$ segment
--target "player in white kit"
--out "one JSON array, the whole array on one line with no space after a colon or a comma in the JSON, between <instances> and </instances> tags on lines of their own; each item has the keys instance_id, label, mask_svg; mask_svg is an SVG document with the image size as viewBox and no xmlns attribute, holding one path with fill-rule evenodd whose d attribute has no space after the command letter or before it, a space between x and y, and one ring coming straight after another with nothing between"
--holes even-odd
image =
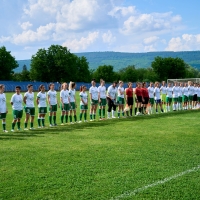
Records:
<instances>
[{"instance_id":1,"label":"player in white kit","mask_svg":"<svg viewBox=\"0 0 200 200\"><path fill-rule=\"evenodd\" d=\"M174 84L173 90L172 88L173 94L173 111L179 110L178 109L177 105L178 99L178 93L179 91L178 84L176 81Z\"/></svg>"},{"instance_id":2,"label":"player in white kit","mask_svg":"<svg viewBox=\"0 0 200 200\"><path fill-rule=\"evenodd\" d=\"M106 98L106 91L105 82L102 78L100 81L100 86L98 88L98 92L99 108L99 116L100 120L105 119L105 114Z\"/></svg>"},{"instance_id":3,"label":"player in white kit","mask_svg":"<svg viewBox=\"0 0 200 200\"><path fill-rule=\"evenodd\" d=\"M24 130L28 130L27 125L28 125L29 117L30 119L30 130L34 129L33 127L35 112L34 100L33 85L29 84L27 87L28 91L24 94L23 102L25 103L25 111L26 115L24 125Z\"/></svg>"},{"instance_id":4,"label":"player in white kit","mask_svg":"<svg viewBox=\"0 0 200 200\"><path fill-rule=\"evenodd\" d=\"M48 97L49 111L49 119L50 127L52 127L57 125L56 122L56 115L58 103L57 98L57 93L54 89L54 85L55 84L51 83L49 85L49 91L47 93ZM52 117L53 119L53 124L52 121Z\"/></svg>"},{"instance_id":5,"label":"player in white kit","mask_svg":"<svg viewBox=\"0 0 200 200\"><path fill-rule=\"evenodd\" d=\"M4 92L5 88L5 86L1 84L0 87L0 118L2 121L3 132L8 132L6 129L6 116L8 112L6 104L6 96Z\"/></svg>"},{"instance_id":6,"label":"player in white kit","mask_svg":"<svg viewBox=\"0 0 200 200\"><path fill-rule=\"evenodd\" d=\"M40 85L38 91L39 89L39 93L37 95L36 102L38 106L38 128L42 128L40 127L44 128L45 126L45 116L47 112L47 95L45 91L45 87L44 85Z\"/></svg>"},{"instance_id":7,"label":"player in white kit","mask_svg":"<svg viewBox=\"0 0 200 200\"><path fill-rule=\"evenodd\" d=\"M188 100L188 105L189 109L192 109L192 104L194 92L194 89L192 81L188 81L188 97L189 95Z\"/></svg>"},{"instance_id":8,"label":"player in white kit","mask_svg":"<svg viewBox=\"0 0 200 200\"><path fill-rule=\"evenodd\" d=\"M23 96L20 94L21 88L20 86L16 86L15 89L16 93L12 95L10 103L11 103L13 110L13 118L14 118L12 122L12 127L11 131L14 132L14 128L17 122L17 127L18 129L16 130L20 131L21 130L20 127L21 119L23 115L23 104L22 106L23 100Z\"/></svg>"},{"instance_id":9,"label":"player in white kit","mask_svg":"<svg viewBox=\"0 0 200 200\"><path fill-rule=\"evenodd\" d=\"M173 88L171 87L171 83L168 83L168 86L166 90L166 96L167 94L166 99L167 108L166 111L169 112L170 112L171 108L172 99L173 93L172 95L173 91Z\"/></svg>"},{"instance_id":10,"label":"player in white kit","mask_svg":"<svg viewBox=\"0 0 200 200\"><path fill-rule=\"evenodd\" d=\"M98 88L96 86L96 82L94 78L91 82L92 85L89 90L90 100L90 105L91 103L90 110L90 121L92 121L96 119L96 112L98 105L98 100L99 102L98 95Z\"/></svg>"},{"instance_id":11,"label":"player in white kit","mask_svg":"<svg viewBox=\"0 0 200 200\"><path fill-rule=\"evenodd\" d=\"M183 88L182 91L183 95L182 99L183 103L183 109L186 110L188 109L188 95L189 97L188 91L188 87L187 83L185 83Z\"/></svg>"},{"instance_id":12,"label":"player in white kit","mask_svg":"<svg viewBox=\"0 0 200 200\"><path fill-rule=\"evenodd\" d=\"M64 117L65 119L65 123L69 122L68 121L68 114L71 106L70 105L70 97L69 92L67 88L67 83L63 83L61 87L62 91L61 89L60 95L60 99L61 115L61 125L64 125Z\"/></svg>"},{"instance_id":13,"label":"player in white kit","mask_svg":"<svg viewBox=\"0 0 200 200\"><path fill-rule=\"evenodd\" d=\"M150 105L148 110L148 114L153 114L153 109L155 100L154 99L154 91L153 82L150 82L150 84L148 88L149 97L149 101Z\"/></svg>"},{"instance_id":14,"label":"player in white kit","mask_svg":"<svg viewBox=\"0 0 200 200\"><path fill-rule=\"evenodd\" d=\"M155 82L154 95L155 100L156 104L156 114L158 114L158 104L160 106L161 112L162 113L163 113L163 109L161 100L160 93L159 82Z\"/></svg>"},{"instance_id":15,"label":"player in white kit","mask_svg":"<svg viewBox=\"0 0 200 200\"><path fill-rule=\"evenodd\" d=\"M83 122L82 121L82 117L84 114L84 122L88 122L87 119L88 102L88 93L87 95L86 88L87 90L86 85L85 87L84 85L80 87L80 119L79 123Z\"/></svg>"},{"instance_id":16,"label":"player in white kit","mask_svg":"<svg viewBox=\"0 0 200 200\"><path fill-rule=\"evenodd\" d=\"M74 115L74 120L75 124L77 121L76 108L77 108L76 101L76 92L75 87L76 89L76 84L75 82L71 82L69 83L69 87L70 103L70 113L69 117L70 121L70 124L73 124L72 119L72 112Z\"/></svg>"},{"instance_id":17,"label":"player in white kit","mask_svg":"<svg viewBox=\"0 0 200 200\"><path fill-rule=\"evenodd\" d=\"M119 81L118 93L118 97L117 100L119 105L118 108L118 118L120 118L120 110L122 113L123 118L124 116L124 107L125 99L124 101L125 95L124 97L125 91L125 90L123 86L123 81Z\"/></svg>"}]
</instances>

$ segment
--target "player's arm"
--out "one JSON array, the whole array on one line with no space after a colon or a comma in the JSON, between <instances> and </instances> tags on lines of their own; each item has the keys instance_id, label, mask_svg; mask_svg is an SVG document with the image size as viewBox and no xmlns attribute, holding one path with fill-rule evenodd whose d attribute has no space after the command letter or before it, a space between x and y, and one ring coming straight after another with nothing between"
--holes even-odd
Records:
<instances>
[{"instance_id":1,"label":"player's arm","mask_svg":"<svg viewBox=\"0 0 200 200\"><path fill-rule=\"evenodd\" d=\"M64 108L63 97L62 98L62 93L60 93L60 103L62 106L62 108Z\"/></svg>"},{"instance_id":2,"label":"player's arm","mask_svg":"<svg viewBox=\"0 0 200 200\"><path fill-rule=\"evenodd\" d=\"M41 97L37 96L36 100L37 106L39 104L39 100L40 98Z\"/></svg>"},{"instance_id":3,"label":"player's arm","mask_svg":"<svg viewBox=\"0 0 200 200\"><path fill-rule=\"evenodd\" d=\"M49 103L50 109L52 107L50 103L50 95L48 93L47 99L48 105Z\"/></svg>"},{"instance_id":4,"label":"player's arm","mask_svg":"<svg viewBox=\"0 0 200 200\"><path fill-rule=\"evenodd\" d=\"M84 96L80 95L82 103L85 105L86 105L84 99L83 101L83 97Z\"/></svg>"},{"instance_id":5,"label":"player's arm","mask_svg":"<svg viewBox=\"0 0 200 200\"><path fill-rule=\"evenodd\" d=\"M68 101L70 106L70 96L68 96Z\"/></svg>"},{"instance_id":6,"label":"player's arm","mask_svg":"<svg viewBox=\"0 0 200 200\"><path fill-rule=\"evenodd\" d=\"M100 89L98 87L98 101L101 102L100 95Z\"/></svg>"},{"instance_id":7,"label":"player's arm","mask_svg":"<svg viewBox=\"0 0 200 200\"><path fill-rule=\"evenodd\" d=\"M24 104L26 104L27 97L25 95L23 99Z\"/></svg>"},{"instance_id":8,"label":"player's arm","mask_svg":"<svg viewBox=\"0 0 200 200\"><path fill-rule=\"evenodd\" d=\"M126 88L125 90L126 96L125 94L126 103L128 100L128 93Z\"/></svg>"},{"instance_id":9,"label":"player's arm","mask_svg":"<svg viewBox=\"0 0 200 200\"><path fill-rule=\"evenodd\" d=\"M13 105L14 97L13 95L10 101L10 104Z\"/></svg>"},{"instance_id":10,"label":"player's arm","mask_svg":"<svg viewBox=\"0 0 200 200\"><path fill-rule=\"evenodd\" d=\"M113 100L111 96L110 95L110 90L112 89L108 89L108 96L107 94L108 98L111 98L109 99Z\"/></svg>"}]
</instances>

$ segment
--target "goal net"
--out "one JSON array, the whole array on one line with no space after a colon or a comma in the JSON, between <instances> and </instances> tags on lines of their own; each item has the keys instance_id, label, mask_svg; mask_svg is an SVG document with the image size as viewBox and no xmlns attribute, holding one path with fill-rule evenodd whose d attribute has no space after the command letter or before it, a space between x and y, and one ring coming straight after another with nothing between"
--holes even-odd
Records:
<instances>
[{"instance_id":1,"label":"goal net","mask_svg":"<svg viewBox=\"0 0 200 200\"><path fill-rule=\"evenodd\" d=\"M194 82L195 83L200 83L200 78L189 78L185 79L169 79L168 78L167 83L175 83L173 82L184 83L190 81Z\"/></svg>"}]
</instances>

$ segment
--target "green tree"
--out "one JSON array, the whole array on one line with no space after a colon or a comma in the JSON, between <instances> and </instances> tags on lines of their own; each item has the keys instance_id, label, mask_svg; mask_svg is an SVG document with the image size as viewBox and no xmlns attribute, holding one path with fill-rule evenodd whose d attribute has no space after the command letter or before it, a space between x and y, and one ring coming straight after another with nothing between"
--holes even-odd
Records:
<instances>
[{"instance_id":1,"label":"green tree","mask_svg":"<svg viewBox=\"0 0 200 200\"><path fill-rule=\"evenodd\" d=\"M111 82L115 80L116 78L116 74L113 69L113 66L109 65L102 65L104 66L99 66L94 72L92 75L93 75L93 79L94 78L97 80L103 79L107 82Z\"/></svg>"},{"instance_id":2,"label":"green tree","mask_svg":"<svg viewBox=\"0 0 200 200\"><path fill-rule=\"evenodd\" d=\"M187 64L186 65L186 77L184 78L199 78L200 76L200 71L198 69L191 66Z\"/></svg>"},{"instance_id":3,"label":"green tree","mask_svg":"<svg viewBox=\"0 0 200 200\"><path fill-rule=\"evenodd\" d=\"M88 80L88 77L90 74L88 63L85 57L80 58L70 52L67 48L68 47L63 47L59 45L51 45L47 50L43 49L39 49L35 56L34 54L31 60L31 65L30 76L32 80L35 80L49 82L54 81L58 82L73 81L83 81Z\"/></svg>"},{"instance_id":4,"label":"green tree","mask_svg":"<svg viewBox=\"0 0 200 200\"><path fill-rule=\"evenodd\" d=\"M24 64L22 72L18 73L14 73L13 76L12 80L19 81L29 81L30 79L30 73L27 69L27 66L25 65Z\"/></svg>"},{"instance_id":5,"label":"green tree","mask_svg":"<svg viewBox=\"0 0 200 200\"><path fill-rule=\"evenodd\" d=\"M14 57L11 54L11 52L7 51L5 47L3 46L4 47L0 47L0 72L1 70L0 76L0 80L11 80L12 78L12 76L14 72L13 70L18 67L18 64Z\"/></svg>"},{"instance_id":6,"label":"green tree","mask_svg":"<svg viewBox=\"0 0 200 200\"><path fill-rule=\"evenodd\" d=\"M127 67L120 70L119 69L120 79L123 80L125 82L130 82L128 81L132 82L136 82L138 79L138 77L137 70L136 70L134 65L131 65Z\"/></svg>"},{"instance_id":7,"label":"green tree","mask_svg":"<svg viewBox=\"0 0 200 200\"><path fill-rule=\"evenodd\" d=\"M164 58L157 56L153 62L152 62L151 66L153 70L156 74L158 78L158 81L166 80L169 78L173 78L171 79L178 78L185 78L186 74L186 65L184 61L180 58L171 58L173 57Z\"/></svg>"},{"instance_id":8,"label":"green tree","mask_svg":"<svg viewBox=\"0 0 200 200\"><path fill-rule=\"evenodd\" d=\"M89 63L87 61L86 57L82 56L83 57L78 57L77 60L77 74L76 81L89 82L90 82L91 78L91 75L89 69Z\"/></svg>"}]
</instances>

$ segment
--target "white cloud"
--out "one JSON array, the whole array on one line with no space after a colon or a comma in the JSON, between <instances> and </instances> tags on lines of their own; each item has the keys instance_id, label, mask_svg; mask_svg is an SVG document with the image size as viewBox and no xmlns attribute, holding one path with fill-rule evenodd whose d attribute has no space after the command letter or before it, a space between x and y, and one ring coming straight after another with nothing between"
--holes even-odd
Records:
<instances>
[{"instance_id":1,"label":"white cloud","mask_svg":"<svg viewBox=\"0 0 200 200\"><path fill-rule=\"evenodd\" d=\"M23 30L27 30L28 28L32 27L32 25L29 21L27 22L21 23L20 25Z\"/></svg>"},{"instance_id":2,"label":"white cloud","mask_svg":"<svg viewBox=\"0 0 200 200\"><path fill-rule=\"evenodd\" d=\"M165 50L170 51L178 51L195 50L200 50L200 34L195 35L189 34L184 34L180 37L173 38L169 41L168 45Z\"/></svg>"},{"instance_id":3,"label":"white cloud","mask_svg":"<svg viewBox=\"0 0 200 200\"><path fill-rule=\"evenodd\" d=\"M11 37L7 37L1 36L0 39L0 43L2 43L10 41Z\"/></svg>"},{"instance_id":4,"label":"white cloud","mask_svg":"<svg viewBox=\"0 0 200 200\"><path fill-rule=\"evenodd\" d=\"M149 52L156 51L156 49L154 45L147 45L149 46L145 46L144 49L145 52Z\"/></svg>"},{"instance_id":5,"label":"white cloud","mask_svg":"<svg viewBox=\"0 0 200 200\"><path fill-rule=\"evenodd\" d=\"M28 6L24 8L24 12L25 14L30 16L33 17L36 15L38 15L38 13L43 12L50 14L56 14L58 10L60 10L61 7L67 3L71 2L70 1L70 0L39 0L29 0L29 2Z\"/></svg>"},{"instance_id":6,"label":"white cloud","mask_svg":"<svg viewBox=\"0 0 200 200\"><path fill-rule=\"evenodd\" d=\"M62 45L67 47L71 50L75 52L79 51L84 50L87 48L97 40L99 36L99 32L91 32L93 33L89 33L87 37L82 37L78 40L79 39L75 39L71 41L69 40L63 43Z\"/></svg>"},{"instance_id":7,"label":"white cloud","mask_svg":"<svg viewBox=\"0 0 200 200\"><path fill-rule=\"evenodd\" d=\"M123 17L133 14L137 13L136 12L136 7L134 6L129 6L127 7L114 7L108 14L112 16L113 17L119 18L123 16Z\"/></svg>"},{"instance_id":8,"label":"white cloud","mask_svg":"<svg viewBox=\"0 0 200 200\"><path fill-rule=\"evenodd\" d=\"M27 44L31 42L46 40L50 39L51 37L51 33L53 29L54 31L55 25L56 24L50 23L45 26L40 26L36 31L28 30L24 31L20 34L16 35L13 36L12 41L15 44L20 45Z\"/></svg>"},{"instance_id":9,"label":"white cloud","mask_svg":"<svg viewBox=\"0 0 200 200\"><path fill-rule=\"evenodd\" d=\"M109 30L108 32L103 34L102 37L104 43L112 44L113 43L116 41L116 37L114 36L113 35L111 31Z\"/></svg>"},{"instance_id":10,"label":"white cloud","mask_svg":"<svg viewBox=\"0 0 200 200\"><path fill-rule=\"evenodd\" d=\"M143 40L144 44L150 44L155 42L160 38L157 36L153 36L146 38Z\"/></svg>"},{"instance_id":11,"label":"white cloud","mask_svg":"<svg viewBox=\"0 0 200 200\"><path fill-rule=\"evenodd\" d=\"M156 31L168 31L172 30L177 29L177 26L180 26L181 18L180 16L173 16L171 11L167 13L158 13L142 14L134 15L130 16L127 20L124 21L123 28L121 29L122 33L126 34L127 35L135 33L155 32Z\"/></svg>"}]
</instances>

